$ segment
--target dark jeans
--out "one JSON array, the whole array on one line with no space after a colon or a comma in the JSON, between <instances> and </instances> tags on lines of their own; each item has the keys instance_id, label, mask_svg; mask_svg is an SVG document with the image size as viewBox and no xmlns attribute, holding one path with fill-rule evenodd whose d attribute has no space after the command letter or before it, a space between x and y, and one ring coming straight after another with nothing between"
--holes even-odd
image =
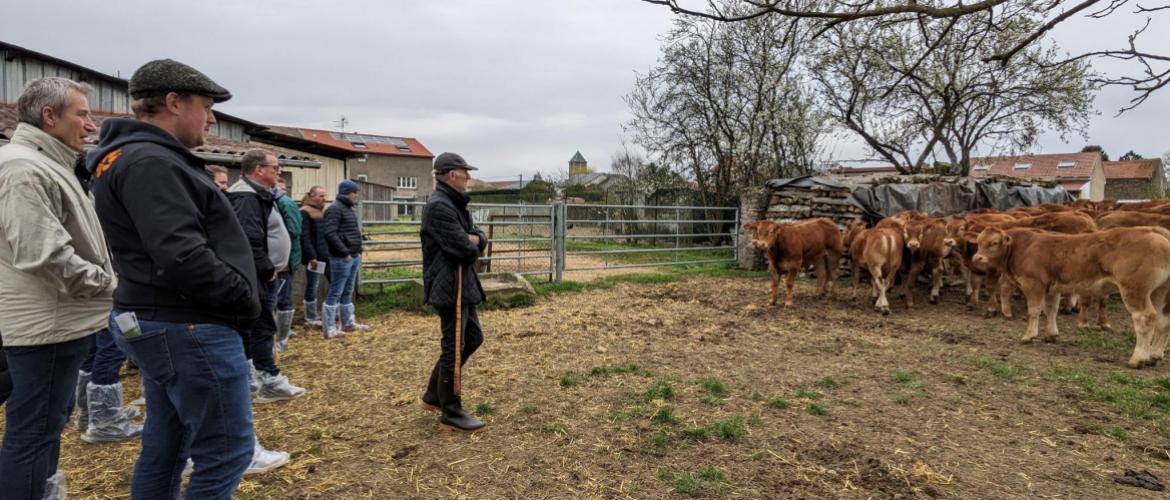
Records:
<instances>
[{"instance_id":1,"label":"dark jeans","mask_svg":"<svg viewBox=\"0 0 1170 500\"><path fill-rule=\"evenodd\" d=\"M81 366L81 370L92 373L92 383L96 385L111 385L119 382L119 372L126 356L114 342L113 338L108 329L102 329L92 336L93 342L90 347L88 356Z\"/></svg>"},{"instance_id":2,"label":"dark jeans","mask_svg":"<svg viewBox=\"0 0 1170 500\"><path fill-rule=\"evenodd\" d=\"M88 336L63 343L34 346L10 346L4 348L13 382L13 390L6 407L6 425L3 442L0 446L0 498L41 500L47 478L56 473L60 446L60 436L67 423L75 401L75 391L80 365L84 360L92 340Z\"/></svg>"},{"instance_id":3,"label":"dark jeans","mask_svg":"<svg viewBox=\"0 0 1170 500\"><path fill-rule=\"evenodd\" d=\"M275 311L289 311L294 309L293 302L294 271L286 271L278 274L276 281L279 291L276 295Z\"/></svg>"},{"instance_id":4,"label":"dark jeans","mask_svg":"<svg viewBox=\"0 0 1170 500\"><path fill-rule=\"evenodd\" d=\"M196 463L186 491L186 498L211 499L230 499L252 458L254 441L249 383L250 373L239 334L229 327L218 325L139 321L141 334L131 338L124 337L113 318L119 311L111 313L110 329L115 341L139 367L143 380L147 417L142 438L142 450L134 470L131 488L132 499L178 499L180 493L181 473L189 457Z\"/></svg>"},{"instance_id":5,"label":"dark jeans","mask_svg":"<svg viewBox=\"0 0 1170 500\"><path fill-rule=\"evenodd\" d=\"M316 302L318 289L322 276L329 277L329 267L327 264L324 274L315 273L305 268L305 283L304 300L308 302Z\"/></svg>"},{"instance_id":6,"label":"dark jeans","mask_svg":"<svg viewBox=\"0 0 1170 500\"><path fill-rule=\"evenodd\" d=\"M360 269L361 257L354 257L348 262L340 258L331 257L328 267L330 284L325 303L331 306L335 306L339 304L346 305L352 303L353 292Z\"/></svg>"},{"instance_id":7,"label":"dark jeans","mask_svg":"<svg viewBox=\"0 0 1170 500\"><path fill-rule=\"evenodd\" d=\"M436 367L441 378L447 378L453 376L455 363L455 308L439 309L441 332L441 354ZM484 338L478 319L477 311L475 306L464 306L462 315L463 333L461 344L462 359L461 363L465 366L471 356L483 342Z\"/></svg>"},{"instance_id":8,"label":"dark jeans","mask_svg":"<svg viewBox=\"0 0 1170 500\"><path fill-rule=\"evenodd\" d=\"M12 390L12 379L8 368L7 359L2 348L2 341L0 341L0 405L3 405L7 400L11 394Z\"/></svg>"},{"instance_id":9,"label":"dark jeans","mask_svg":"<svg viewBox=\"0 0 1170 500\"><path fill-rule=\"evenodd\" d=\"M276 294L279 278L270 282L260 284L260 298L262 309L260 316L245 334L245 349L247 358L251 360L256 369L275 375L281 373L276 366L273 353L274 337L276 329L274 309L276 305Z\"/></svg>"}]
</instances>

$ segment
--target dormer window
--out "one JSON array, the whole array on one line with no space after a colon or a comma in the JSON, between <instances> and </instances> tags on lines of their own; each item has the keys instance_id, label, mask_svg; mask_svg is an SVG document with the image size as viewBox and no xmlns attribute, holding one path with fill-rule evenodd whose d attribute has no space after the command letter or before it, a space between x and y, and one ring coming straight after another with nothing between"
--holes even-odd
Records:
<instances>
[{"instance_id":1,"label":"dormer window","mask_svg":"<svg viewBox=\"0 0 1170 500\"><path fill-rule=\"evenodd\" d=\"M1071 168L1075 167L1076 163L1075 161L1071 161L1065 160L1067 161L1061 161L1057 164L1058 168Z\"/></svg>"},{"instance_id":2,"label":"dormer window","mask_svg":"<svg viewBox=\"0 0 1170 500\"><path fill-rule=\"evenodd\" d=\"M1031 163L1026 163L1020 162L1022 163L1015 163L1013 168L1015 169L1013 170L1026 170L1030 168L1031 167Z\"/></svg>"},{"instance_id":3,"label":"dormer window","mask_svg":"<svg viewBox=\"0 0 1170 500\"><path fill-rule=\"evenodd\" d=\"M973 167L974 170L979 171L986 171L990 169L989 165L985 164L978 164Z\"/></svg>"}]
</instances>

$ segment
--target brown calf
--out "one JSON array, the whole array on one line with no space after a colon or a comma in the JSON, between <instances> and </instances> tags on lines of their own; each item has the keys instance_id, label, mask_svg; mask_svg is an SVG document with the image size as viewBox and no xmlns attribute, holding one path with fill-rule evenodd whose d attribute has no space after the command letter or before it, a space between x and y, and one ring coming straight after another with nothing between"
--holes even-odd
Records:
<instances>
[{"instance_id":1,"label":"brown calf","mask_svg":"<svg viewBox=\"0 0 1170 500\"><path fill-rule=\"evenodd\" d=\"M1047 319L1044 341L1054 341L1058 335L1056 312L1061 292L1095 296L1102 294L1106 285L1116 285L1132 318L1137 339L1134 351L1127 365L1134 368L1155 364L1162 358L1170 328L1170 316L1167 309L1167 297L1170 292L1170 231L1159 228L1140 227L1136 228L1116 228L1089 234L1064 235L1027 229L987 229L978 237L978 250L973 261L995 267L1018 284L1027 299L1029 321L1026 332L1020 341L1029 342L1039 335L1039 317L1042 311Z\"/></svg>"},{"instance_id":2,"label":"brown calf","mask_svg":"<svg viewBox=\"0 0 1170 500\"><path fill-rule=\"evenodd\" d=\"M956 240L947 234L947 221L943 219L924 219L910 222L905 227L903 234L911 259L909 270L903 282L902 292L906 298L907 307L913 307L913 287L924 267L930 271L932 287L929 300L931 304L937 304L942 280L943 261L956 246Z\"/></svg>"},{"instance_id":3,"label":"brown calf","mask_svg":"<svg viewBox=\"0 0 1170 500\"><path fill-rule=\"evenodd\" d=\"M886 316L890 312L887 294L897 272L901 268L904 243L902 230L888 227L877 227L867 230L861 222L849 225L846 238L851 242L849 247L853 280L853 297L856 298L857 290L860 280L860 268L865 267L870 273L873 292L876 296L875 309Z\"/></svg>"},{"instance_id":4,"label":"brown calf","mask_svg":"<svg viewBox=\"0 0 1170 500\"><path fill-rule=\"evenodd\" d=\"M835 223L827 219L819 218L791 224L776 224L768 220L746 224L743 229L753 232L753 243L764 251L772 275L771 296L770 304L776 305L780 275L785 274L786 295L784 302L785 307L793 305L793 293L796 275L809 264L814 266L818 284L818 295L824 296L831 288L836 276L842 250L841 234Z\"/></svg>"}]
</instances>

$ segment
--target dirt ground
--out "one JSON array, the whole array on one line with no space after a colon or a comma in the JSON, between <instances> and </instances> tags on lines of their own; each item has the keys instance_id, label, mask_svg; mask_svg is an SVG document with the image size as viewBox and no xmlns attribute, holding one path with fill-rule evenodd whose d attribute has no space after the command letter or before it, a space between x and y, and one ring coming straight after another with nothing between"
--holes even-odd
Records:
<instances>
[{"instance_id":1,"label":"dirt ground","mask_svg":"<svg viewBox=\"0 0 1170 500\"><path fill-rule=\"evenodd\" d=\"M949 290L939 306L924 304L882 318L866 306L843 298L817 300L809 283L800 284L795 308L768 307L766 277L694 278L672 283L635 284L541 299L531 307L481 313L487 339L464 373L464 405L481 413L490 427L474 436L437 432L436 416L414 405L437 352L437 317L417 312L397 312L370 319L373 331L328 342L308 331L297 337L278 364L309 393L303 399L255 407L256 428L263 445L292 453L290 465L243 481L239 498L652 498L698 496L725 498L1163 498L1162 494L1112 482L1125 469L1148 470L1164 480L1170 479L1169 431L1164 406L1139 414L1116 398L1090 397L1087 379L1156 385L1167 378L1167 365L1137 371L1122 366L1133 344L1124 333L1077 332L1073 316L1061 316L1062 338L1055 344L1018 345L1023 320L985 319L963 307L957 290ZM139 444L86 445L70 430L64 438L61 460L75 498L125 498ZM1128 319L1115 304L1110 312L1114 326L1129 327ZM125 378L130 393L137 393L136 377Z\"/></svg>"}]
</instances>

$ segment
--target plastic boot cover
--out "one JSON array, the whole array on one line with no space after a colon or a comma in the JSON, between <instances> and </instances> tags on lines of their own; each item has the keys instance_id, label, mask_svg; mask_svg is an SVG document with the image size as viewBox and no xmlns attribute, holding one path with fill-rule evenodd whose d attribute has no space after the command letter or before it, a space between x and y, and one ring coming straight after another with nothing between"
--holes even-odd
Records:
<instances>
[{"instance_id":1,"label":"plastic boot cover","mask_svg":"<svg viewBox=\"0 0 1170 500\"><path fill-rule=\"evenodd\" d=\"M59 471L47 479L42 500L67 500L68 496L67 491L67 482L63 471Z\"/></svg>"},{"instance_id":2,"label":"plastic boot cover","mask_svg":"<svg viewBox=\"0 0 1170 500\"><path fill-rule=\"evenodd\" d=\"M277 311L276 316L277 331L276 332L276 344L278 352L282 353L287 351L288 344L288 340L290 336L293 317L295 312L293 309L288 311Z\"/></svg>"},{"instance_id":3,"label":"plastic boot cover","mask_svg":"<svg viewBox=\"0 0 1170 500\"><path fill-rule=\"evenodd\" d=\"M261 387L257 393L255 402L260 404L292 399L302 396L305 393L305 389L291 385L285 375L273 375L263 372L260 373Z\"/></svg>"},{"instance_id":4,"label":"plastic boot cover","mask_svg":"<svg viewBox=\"0 0 1170 500\"><path fill-rule=\"evenodd\" d=\"M307 326L322 326L322 320L318 311L317 310L317 301L304 301L304 306L305 314L304 321Z\"/></svg>"},{"instance_id":5,"label":"plastic boot cover","mask_svg":"<svg viewBox=\"0 0 1170 500\"><path fill-rule=\"evenodd\" d=\"M323 338L330 339L336 338L344 336L344 333L336 327L339 306L333 306L325 305L323 308Z\"/></svg>"},{"instance_id":6,"label":"plastic boot cover","mask_svg":"<svg viewBox=\"0 0 1170 500\"><path fill-rule=\"evenodd\" d=\"M256 441L252 462L243 474L248 475L266 472L275 469L288 463L289 459L288 452L267 450Z\"/></svg>"},{"instance_id":7,"label":"plastic boot cover","mask_svg":"<svg viewBox=\"0 0 1170 500\"><path fill-rule=\"evenodd\" d=\"M100 443L124 441L139 438L143 431L143 426L131 423L122 406L122 387L120 383L108 385L96 385L91 382L87 387L87 393L90 421L86 432L81 436L82 440L88 443Z\"/></svg>"},{"instance_id":8,"label":"plastic boot cover","mask_svg":"<svg viewBox=\"0 0 1170 500\"><path fill-rule=\"evenodd\" d=\"M88 426L89 417L87 398L87 387L92 378L92 372L79 371L79 374L76 389L76 426L81 433L85 433Z\"/></svg>"}]
</instances>

